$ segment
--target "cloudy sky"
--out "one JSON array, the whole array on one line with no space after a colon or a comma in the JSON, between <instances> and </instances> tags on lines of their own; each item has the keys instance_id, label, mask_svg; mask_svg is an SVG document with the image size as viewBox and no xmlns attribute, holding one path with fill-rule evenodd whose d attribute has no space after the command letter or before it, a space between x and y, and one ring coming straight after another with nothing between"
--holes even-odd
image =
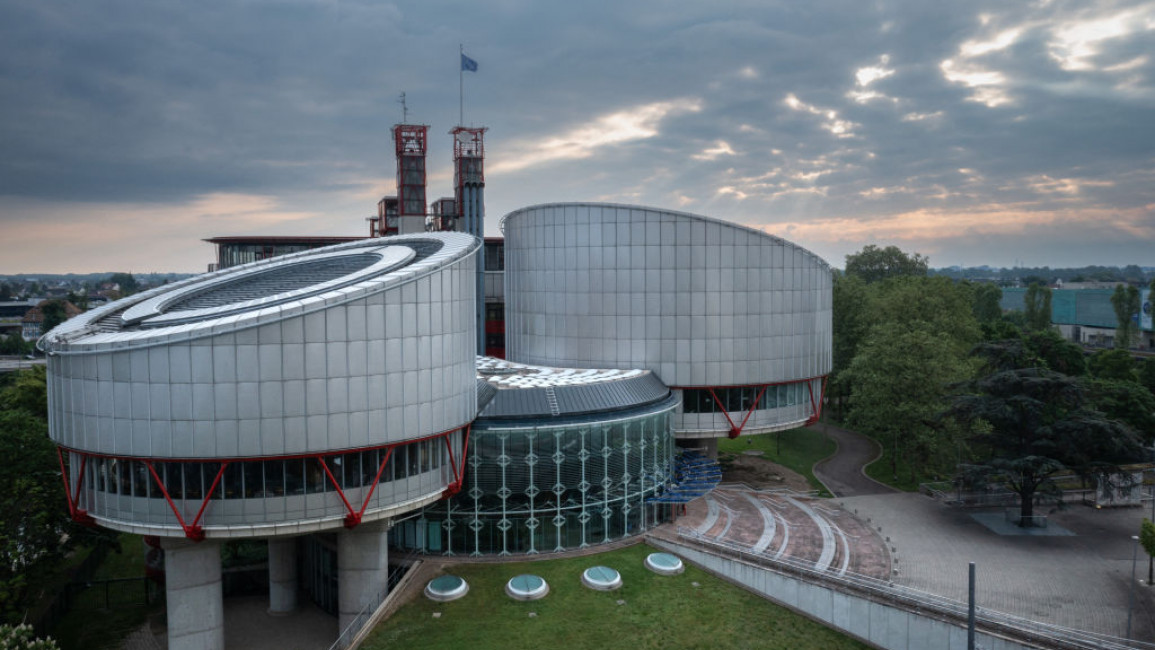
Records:
<instances>
[{"instance_id":1,"label":"cloudy sky","mask_svg":"<svg viewBox=\"0 0 1155 650\"><path fill-rule=\"evenodd\" d=\"M174 0L0 0L0 272L201 271L214 255L203 237L252 234L362 234L380 196L393 192L395 173L389 127L402 119L397 95L406 92L411 120L431 125L429 198L452 195L450 129L458 120L458 44L481 66L465 76L465 122L487 127L487 230L497 234L499 217L518 207L551 201L594 200L661 206L723 218L787 237L842 267L845 255L872 243L926 253L933 265L1155 265L1155 2L993 2L726 0L412 2L269 0L178 2Z\"/></svg>"}]
</instances>

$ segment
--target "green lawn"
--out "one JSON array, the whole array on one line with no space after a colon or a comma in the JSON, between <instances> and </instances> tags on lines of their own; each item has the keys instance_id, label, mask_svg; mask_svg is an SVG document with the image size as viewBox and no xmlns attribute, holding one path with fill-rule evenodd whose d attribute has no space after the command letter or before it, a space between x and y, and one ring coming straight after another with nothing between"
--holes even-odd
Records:
<instances>
[{"instance_id":1,"label":"green lawn","mask_svg":"<svg viewBox=\"0 0 1155 650\"><path fill-rule=\"evenodd\" d=\"M155 601L149 608L142 605L144 587L141 581L110 584L107 592L95 581L119 578L139 578L144 576L144 547L140 536L123 533L119 537L122 552L109 552L93 576L94 586L76 594L72 609L56 626L51 635L57 640L62 650L84 650L106 648L118 648L125 636L145 623L150 613L163 607Z\"/></svg>"},{"instance_id":2,"label":"green lawn","mask_svg":"<svg viewBox=\"0 0 1155 650\"><path fill-rule=\"evenodd\" d=\"M362 647L368 650L411 647L479 650L541 647L643 650L665 648L730 648L833 649L866 648L860 643L690 566L680 576L662 577L647 570L642 562L655 549L641 544L593 556L546 561L502 564L459 564L447 570L470 584L470 594L456 602L436 603L420 595L381 624ZM542 576L550 585L550 594L538 602L516 602L504 594L504 585L509 579L524 572ZM614 592L596 592L581 585L580 572L594 565L605 565L620 571L625 585Z\"/></svg>"},{"instance_id":3,"label":"green lawn","mask_svg":"<svg viewBox=\"0 0 1155 650\"><path fill-rule=\"evenodd\" d=\"M749 450L762 450L764 458L784 466L806 477L812 489L817 490L824 496L831 496L813 474L813 466L819 461L833 454L837 445L823 433L817 430L805 428L798 428L781 432L739 437L735 439L719 438L718 449L720 454L737 454Z\"/></svg>"}]
</instances>

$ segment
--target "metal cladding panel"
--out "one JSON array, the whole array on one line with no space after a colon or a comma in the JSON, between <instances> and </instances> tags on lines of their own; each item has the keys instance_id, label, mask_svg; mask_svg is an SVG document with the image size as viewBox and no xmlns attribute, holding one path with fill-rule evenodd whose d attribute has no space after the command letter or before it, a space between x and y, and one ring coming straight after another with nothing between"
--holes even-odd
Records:
<instances>
[{"instance_id":1,"label":"metal cladding panel","mask_svg":"<svg viewBox=\"0 0 1155 650\"><path fill-rule=\"evenodd\" d=\"M831 367L832 282L829 266L813 254L783 239L726 222L694 215L632 206L601 204L552 204L529 207L509 214L502 221L506 250L507 357L518 362L565 367L646 368L670 386L731 386L803 380L828 374Z\"/></svg>"},{"instance_id":2,"label":"metal cladding panel","mask_svg":"<svg viewBox=\"0 0 1155 650\"><path fill-rule=\"evenodd\" d=\"M106 323L133 306L160 297L155 313L166 317L163 289L132 297L103 310L78 317L41 340L48 355L51 437L60 444L77 450L120 456L198 459L275 456L347 450L419 438L461 427L474 419L477 402L475 359L475 256L481 242L463 233L443 233L339 245L211 274L167 288L175 296L190 295L223 313L176 325L109 328ZM231 285L248 289L240 299L254 301L246 311L200 288L270 267L283 273L313 255L375 247L421 246L428 241L438 243L401 266L322 293L276 303L263 288L254 298L253 283Z\"/></svg>"},{"instance_id":3,"label":"metal cladding panel","mask_svg":"<svg viewBox=\"0 0 1155 650\"><path fill-rule=\"evenodd\" d=\"M652 373L645 373L633 377L580 385L563 385L544 387L502 388L479 414L479 418L537 418L595 413L606 413L635 408L656 402L669 396L670 390ZM552 405L549 395L550 390L554 396Z\"/></svg>"}]
</instances>

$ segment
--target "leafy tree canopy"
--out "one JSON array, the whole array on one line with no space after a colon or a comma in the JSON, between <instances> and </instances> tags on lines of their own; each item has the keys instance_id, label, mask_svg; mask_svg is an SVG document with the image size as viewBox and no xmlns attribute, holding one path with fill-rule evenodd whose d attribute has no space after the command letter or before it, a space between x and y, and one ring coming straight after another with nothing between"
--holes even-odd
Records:
<instances>
[{"instance_id":1,"label":"leafy tree canopy","mask_svg":"<svg viewBox=\"0 0 1155 650\"><path fill-rule=\"evenodd\" d=\"M1043 283L1032 282L1025 293L1024 298L1026 329L1030 331L1041 331L1051 328L1052 318L1052 290Z\"/></svg>"},{"instance_id":2,"label":"leafy tree canopy","mask_svg":"<svg viewBox=\"0 0 1155 650\"><path fill-rule=\"evenodd\" d=\"M898 276L926 276L928 272L928 258L918 254L908 255L896 246L881 248L874 245L867 245L859 253L846 255L846 275L857 275L867 284Z\"/></svg>"},{"instance_id":3,"label":"leafy tree canopy","mask_svg":"<svg viewBox=\"0 0 1155 650\"><path fill-rule=\"evenodd\" d=\"M1139 331L1138 318L1141 307L1140 293L1137 287L1120 285L1116 287L1111 299L1112 306L1116 317L1116 324L1115 347L1121 349L1128 349L1134 346Z\"/></svg>"},{"instance_id":4,"label":"leafy tree canopy","mask_svg":"<svg viewBox=\"0 0 1155 650\"><path fill-rule=\"evenodd\" d=\"M1089 370L1093 376L1103 379L1138 382L1139 378L1139 373L1134 360L1126 350L1116 348L1109 350L1100 350L1090 357L1088 364Z\"/></svg>"},{"instance_id":5,"label":"leafy tree canopy","mask_svg":"<svg viewBox=\"0 0 1155 650\"><path fill-rule=\"evenodd\" d=\"M868 309L868 320L873 323L896 323L909 330L922 329L944 336L964 354L981 338L981 330L972 313L972 296L969 286L941 277L894 277L871 287L874 293Z\"/></svg>"},{"instance_id":6,"label":"leafy tree canopy","mask_svg":"<svg viewBox=\"0 0 1155 650\"><path fill-rule=\"evenodd\" d=\"M130 273L119 272L111 275L107 281L111 283L119 285L120 291L123 296L126 296L136 292L139 288L138 280Z\"/></svg>"},{"instance_id":7,"label":"leafy tree canopy","mask_svg":"<svg viewBox=\"0 0 1155 650\"><path fill-rule=\"evenodd\" d=\"M973 285L973 312L977 321L982 324L1002 322L1002 310L1000 303L1002 296L1002 290L996 285L989 283L979 283Z\"/></svg>"},{"instance_id":8,"label":"leafy tree canopy","mask_svg":"<svg viewBox=\"0 0 1155 650\"><path fill-rule=\"evenodd\" d=\"M47 333L65 321L68 317L63 300L49 300L40 304L39 308L43 316L43 320L41 324L41 333Z\"/></svg>"},{"instance_id":9,"label":"leafy tree canopy","mask_svg":"<svg viewBox=\"0 0 1155 650\"><path fill-rule=\"evenodd\" d=\"M1118 465L1139 458L1141 451L1140 438L1132 428L1093 409L1086 389L1077 379L1043 368L1020 368L994 371L972 382L967 393L957 395L947 413L957 420L971 425L976 433L973 441L990 455L980 468L999 473L1021 500L1021 522L1027 526L1031 520L1036 493L1050 485L1052 474L1066 467L1086 476L1103 477L1117 471Z\"/></svg>"}]
</instances>

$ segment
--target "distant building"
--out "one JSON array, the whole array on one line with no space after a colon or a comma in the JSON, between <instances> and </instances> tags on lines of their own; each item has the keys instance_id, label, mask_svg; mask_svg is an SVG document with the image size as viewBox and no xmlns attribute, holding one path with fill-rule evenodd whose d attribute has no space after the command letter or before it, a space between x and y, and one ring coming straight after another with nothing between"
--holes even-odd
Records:
<instances>
[{"instance_id":1,"label":"distant building","mask_svg":"<svg viewBox=\"0 0 1155 650\"><path fill-rule=\"evenodd\" d=\"M38 339L44 332L42 326L44 320L43 307L52 300L44 300L32 308L27 310L22 319L22 335L24 339L30 341ZM66 319L70 319L84 312L81 309L70 302L66 301L60 300L64 307Z\"/></svg>"},{"instance_id":2,"label":"distant building","mask_svg":"<svg viewBox=\"0 0 1155 650\"><path fill-rule=\"evenodd\" d=\"M365 238L349 236L262 236L238 236L216 237L202 240L217 246L217 262L208 265L208 271L215 271L279 256L352 241L356 241Z\"/></svg>"},{"instance_id":3,"label":"distant building","mask_svg":"<svg viewBox=\"0 0 1155 650\"><path fill-rule=\"evenodd\" d=\"M1052 311L1051 322L1058 327L1064 337L1082 345L1094 347L1112 347L1118 323L1111 300L1114 290L1115 282L1110 288L1078 289L1052 289ZM1149 289L1141 289L1141 309L1138 315L1139 334L1137 348L1145 350L1155 349L1155 332L1152 321L1152 298ZM1003 310L1025 311L1025 288L1004 288L1000 305Z\"/></svg>"}]
</instances>

